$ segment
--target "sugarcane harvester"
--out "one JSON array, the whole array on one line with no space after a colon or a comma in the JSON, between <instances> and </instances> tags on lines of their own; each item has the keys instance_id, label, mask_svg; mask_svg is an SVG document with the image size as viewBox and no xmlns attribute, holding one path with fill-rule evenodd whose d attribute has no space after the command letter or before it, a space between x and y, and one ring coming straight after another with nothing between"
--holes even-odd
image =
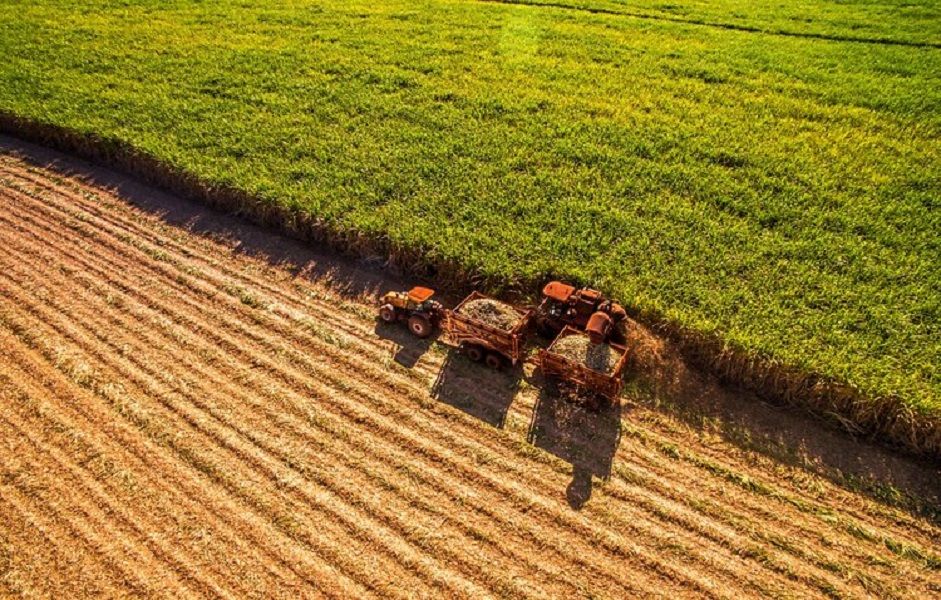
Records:
<instances>
[{"instance_id":1,"label":"sugarcane harvester","mask_svg":"<svg viewBox=\"0 0 941 600\"><path fill-rule=\"evenodd\" d=\"M544 338L553 339L567 326L586 333L594 344L610 341L620 344L626 343L626 312L622 306L606 298L601 292L587 288L577 289L571 285L556 281L552 281L545 285L542 291L542 300L536 311L536 322L537 330Z\"/></svg>"}]
</instances>

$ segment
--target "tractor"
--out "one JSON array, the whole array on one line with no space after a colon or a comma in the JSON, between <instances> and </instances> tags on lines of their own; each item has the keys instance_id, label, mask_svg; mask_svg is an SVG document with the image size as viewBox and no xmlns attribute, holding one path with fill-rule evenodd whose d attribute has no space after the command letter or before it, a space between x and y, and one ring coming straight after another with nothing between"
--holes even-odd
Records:
<instances>
[{"instance_id":1,"label":"tractor","mask_svg":"<svg viewBox=\"0 0 941 600\"><path fill-rule=\"evenodd\" d=\"M443 308L441 304L432 298L435 292L431 289L423 287L414 287L407 292L400 292L392 291L384 294L380 300L379 316L382 321L388 323L395 323L401 321L406 321L409 329L417 338L428 338L440 324Z\"/></svg>"},{"instance_id":2,"label":"tractor","mask_svg":"<svg viewBox=\"0 0 941 600\"><path fill-rule=\"evenodd\" d=\"M550 339L555 337L567 325L586 332L593 343L599 343L609 340L621 344L625 343L626 312L622 306L607 299L598 291L586 288L577 289L573 286L553 280L543 288L543 298L537 310L536 319L537 331L543 336Z\"/></svg>"}]
</instances>

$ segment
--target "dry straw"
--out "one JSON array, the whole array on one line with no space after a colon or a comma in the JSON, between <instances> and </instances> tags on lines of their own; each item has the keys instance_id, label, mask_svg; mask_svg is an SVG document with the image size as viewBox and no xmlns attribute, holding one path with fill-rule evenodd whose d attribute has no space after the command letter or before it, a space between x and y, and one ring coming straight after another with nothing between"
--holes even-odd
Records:
<instances>
[{"instance_id":1,"label":"dry straw","mask_svg":"<svg viewBox=\"0 0 941 600\"><path fill-rule=\"evenodd\" d=\"M504 331L510 331L519 323L521 316L512 306L489 298L471 300L462 306L460 312L469 317L485 323L491 326Z\"/></svg>"},{"instance_id":2,"label":"dry straw","mask_svg":"<svg viewBox=\"0 0 941 600\"><path fill-rule=\"evenodd\" d=\"M575 363L583 365L595 371L606 374L611 373L619 360L620 354L606 343L594 344L585 334L574 334L563 337L553 344L551 351L562 356Z\"/></svg>"}]
</instances>

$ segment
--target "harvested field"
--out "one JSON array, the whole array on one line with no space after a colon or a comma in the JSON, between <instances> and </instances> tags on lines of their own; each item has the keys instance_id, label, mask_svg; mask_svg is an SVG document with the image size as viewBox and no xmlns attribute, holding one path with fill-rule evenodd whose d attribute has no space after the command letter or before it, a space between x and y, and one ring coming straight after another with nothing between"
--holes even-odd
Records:
<instances>
[{"instance_id":1,"label":"harvested field","mask_svg":"<svg viewBox=\"0 0 941 600\"><path fill-rule=\"evenodd\" d=\"M551 348L553 352L562 356L575 363L583 365L595 371L603 373L611 373L618 362L622 354L617 350L606 343L593 344L586 334L571 334L555 341Z\"/></svg>"},{"instance_id":2,"label":"harvested field","mask_svg":"<svg viewBox=\"0 0 941 600\"><path fill-rule=\"evenodd\" d=\"M485 298L468 301L460 308L460 313L483 323L504 331L510 331L521 321L521 315L511 306L493 299Z\"/></svg>"},{"instance_id":3,"label":"harvested field","mask_svg":"<svg viewBox=\"0 0 941 600\"><path fill-rule=\"evenodd\" d=\"M148 189L119 176L0 137L0 595L54 596L389 597L737 597L750 596L927 598L941 593L937 500L939 469L845 437L796 415L760 404L688 369L667 343L636 327L630 333L637 352L629 393L610 412L587 412L547 394L530 372L493 374L436 345L374 321L374 294L404 284ZM498 429L480 415L505 410ZM59 167L39 167L55 157ZM83 179L63 174L77 168Z\"/></svg>"}]
</instances>

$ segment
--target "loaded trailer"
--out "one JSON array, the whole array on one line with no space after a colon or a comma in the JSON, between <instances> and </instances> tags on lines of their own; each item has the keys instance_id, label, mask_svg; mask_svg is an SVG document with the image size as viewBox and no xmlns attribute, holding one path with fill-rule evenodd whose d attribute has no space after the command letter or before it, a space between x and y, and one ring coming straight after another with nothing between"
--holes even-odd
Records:
<instances>
[{"instance_id":1,"label":"loaded trailer","mask_svg":"<svg viewBox=\"0 0 941 600\"><path fill-rule=\"evenodd\" d=\"M612 402L619 395L623 384L623 374L627 364L628 352L625 346L611 342L602 347L596 344L591 351L596 355L607 354L598 358L586 357L582 360L577 360L570 354L563 353L560 347L569 336L588 336L583 332L570 326L566 326L547 349L538 349L536 356L536 362L546 377L554 377L571 385L590 390Z\"/></svg>"},{"instance_id":2,"label":"loaded trailer","mask_svg":"<svg viewBox=\"0 0 941 600\"><path fill-rule=\"evenodd\" d=\"M470 359L476 362L482 360L489 366L496 369L502 367L505 362L516 366L524 356L524 349L527 333L533 318L533 311L501 303L517 313L518 317L515 324L508 329L501 329L467 313L467 306L473 302L482 301L498 302L475 290L453 310L444 310L441 321L441 328L447 340L464 351Z\"/></svg>"}]
</instances>

